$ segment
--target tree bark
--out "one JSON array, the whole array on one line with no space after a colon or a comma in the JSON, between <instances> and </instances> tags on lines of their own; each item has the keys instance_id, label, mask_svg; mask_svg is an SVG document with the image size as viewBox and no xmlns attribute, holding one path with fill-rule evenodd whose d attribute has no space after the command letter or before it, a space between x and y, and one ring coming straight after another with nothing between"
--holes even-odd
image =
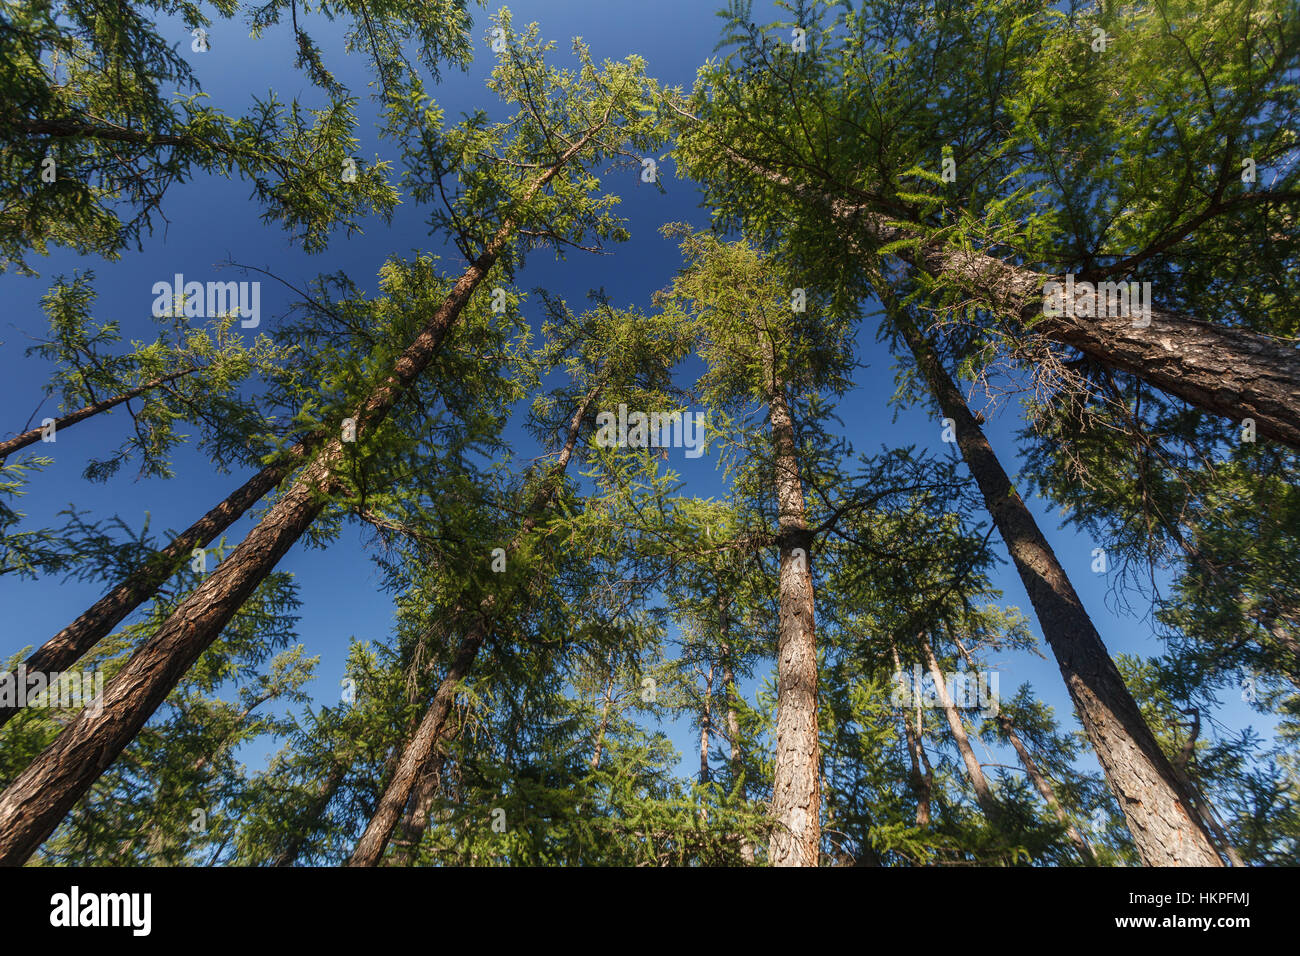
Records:
<instances>
[{"instance_id":1,"label":"tree bark","mask_svg":"<svg viewBox=\"0 0 1300 956\"><path fill-rule=\"evenodd\" d=\"M1048 339L1077 348L1103 364L1126 371L1164 391L1202 409L1237 421L1254 418L1257 433L1300 450L1300 349L1283 340L1241 329L1219 326L1188 315L1153 307L1149 326L1137 327L1129 317L1043 316L1040 293L1045 283L1063 278L1012 264L972 249L925 246L917 253L904 248L897 254L913 266L959 286L989 310L1015 317ZM865 204L830 195L743 155L729 143L717 144L737 165L785 190L790 195L827 211L851 246L858 246L864 237L876 248L901 240L923 241L920 229L903 225ZM678 108L678 113L694 121L694 117Z\"/></svg>"},{"instance_id":2,"label":"tree bark","mask_svg":"<svg viewBox=\"0 0 1300 956\"><path fill-rule=\"evenodd\" d=\"M809 554L811 539L808 529L794 433L794 423L784 392L785 384L777 370L772 343L762 338L768 390L769 418L774 449L774 492L778 507L778 533L780 553L777 670L778 696L776 746L772 811L775 823L769 843L770 862L776 866L818 866L820 850L820 744L818 730L818 683L814 612L814 595Z\"/></svg>"},{"instance_id":3,"label":"tree bark","mask_svg":"<svg viewBox=\"0 0 1300 956\"><path fill-rule=\"evenodd\" d=\"M963 721L948 691L945 680L934 653L929 636L922 634L921 645L929 672L933 680L955 744L962 759L976 796L976 801L989 823L995 827L999 826L1002 816L1001 809L993 795L990 786L970 743Z\"/></svg>"},{"instance_id":4,"label":"tree bark","mask_svg":"<svg viewBox=\"0 0 1300 956\"><path fill-rule=\"evenodd\" d=\"M190 556L193 549L205 546L226 530L284 479L307 453L308 443L299 443L289 451L285 460L263 468L240 487L173 540L171 544L150 557L144 565L129 575L98 601L29 656L25 664L28 673L63 672L88 652L134 610L154 595ZM19 707L0 707L0 727L18 712Z\"/></svg>"},{"instance_id":5,"label":"tree bark","mask_svg":"<svg viewBox=\"0 0 1300 956\"><path fill-rule=\"evenodd\" d=\"M361 838L348 861L348 866L376 866L381 859L421 769L427 764L450 711L458 684L467 676L477 654L487 637L496 600L494 595L489 595L480 602L473 620L417 729L407 742L396 770ZM566 441L545 483L531 502L520 528L506 549L507 559L517 551L554 501L563 475L573 455L582 423L601 390L599 385L587 393L570 421Z\"/></svg>"},{"instance_id":6,"label":"tree bark","mask_svg":"<svg viewBox=\"0 0 1300 956\"><path fill-rule=\"evenodd\" d=\"M232 554L166 621L105 689L103 708L96 716L84 710L0 797L0 866L24 863L109 764L124 749L200 654L214 641L231 618L321 512L339 483L334 471L345 463L346 451L340 436L330 439L316 457ZM354 414L358 437L380 424L398 400L430 364L473 292L489 273L516 230L516 220L508 215L413 341L398 358L386 380L371 392ZM530 202L590 141L599 128L591 128L530 184L520 199L520 207Z\"/></svg>"},{"instance_id":7,"label":"tree bark","mask_svg":"<svg viewBox=\"0 0 1300 956\"><path fill-rule=\"evenodd\" d=\"M990 514L1009 551L1061 671L1077 713L1127 821L1143 864L1221 866L1222 862L1196 810L1194 800L1157 743L1068 578L1025 503L1019 497L958 389L919 330L898 308L890 310L945 416L954 420L958 446L981 491Z\"/></svg>"},{"instance_id":8,"label":"tree bark","mask_svg":"<svg viewBox=\"0 0 1300 956\"><path fill-rule=\"evenodd\" d=\"M175 380L198 371L198 367L192 367L164 376L116 395L91 404L54 420L55 433L89 418L102 412L108 411L144 393L163 386ZM44 428L36 427L0 443L0 464L4 461L9 455L41 440Z\"/></svg>"},{"instance_id":9,"label":"tree bark","mask_svg":"<svg viewBox=\"0 0 1300 956\"><path fill-rule=\"evenodd\" d=\"M918 720L917 729L913 729L909 713L903 709L902 718L910 759L912 784L917 797L916 823L918 827L928 828L931 823L931 802L933 781L931 772L922 773L921 764L924 754L920 739L921 728ZM890 645L896 673L902 675L901 661L894 643L891 637Z\"/></svg>"}]
</instances>

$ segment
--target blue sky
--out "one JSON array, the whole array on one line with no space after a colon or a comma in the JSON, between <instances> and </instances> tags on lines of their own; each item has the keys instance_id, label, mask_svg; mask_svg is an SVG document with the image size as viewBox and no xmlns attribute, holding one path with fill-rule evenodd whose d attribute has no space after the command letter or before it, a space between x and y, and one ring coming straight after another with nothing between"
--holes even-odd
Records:
<instances>
[{"instance_id":1,"label":"blue sky","mask_svg":"<svg viewBox=\"0 0 1300 956\"><path fill-rule=\"evenodd\" d=\"M62 250L34 263L41 277L0 276L0 393L5 411L1 435L20 430L39 404L51 369L22 353L46 323L38 301L56 275L94 269L98 319L119 319L126 337L153 338L151 286L180 272L189 280L256 278L214 268L227 258L274 272L300 287L317 274L343 269L364 289L374 292L377 269L388 256L443 251L447 268L455 268L456 252L427 234L422 209L401 206L391 225L371 222L365 236L337 237L327 252L311 257L288 245L285 232L262 224L246 183L202 177L170 189L163 206L170 223L160 224L141 252L127 252L118 262L84 259ZM100 422L60 434L57 444L38 447L56 461L31 484L20 506L31 518L24 528L56 523L55 513L72 503L103 518L115 513L134 526L150 512L155 530L183 528L241 483L243 476L217 474L206 460L187 450L177 454L175 480L134 480L129 468L104 485L89 485L79 477L86 461L113 448L125 433L126 416L114 414L110 428ZM570 37L582 35L598 59L640 54L648 61L648 73L667 83L689 86L699 65L712 55L721 23L713 13L717 0L664 0L651 4L597 0L525 0L510 5L517 29L536 19L561 59L567 59ZM633 238L600 258L573 251L563 263L537 253L516 281L520 290L542 285L579 306L590 288L603 287L615 304L648 307L651 293L667 284L681 263L675 242L658 234L661 223L683 220L705 227L709 219L692 184L674 178L671 161L664 167L666 196L627 170L607 177L606 187L620 194ZM311 690L321 702L335 703L349 639L385 640L393 614L362 546L362 532L353 528L326 550L293 549L279 567L294 574L301 588L300 640L322 659ZM168 27L216 106L239 113L252 96L273 89L283 98L318 99L294 66L290 30L280 26L254 42L240 20L214 22L208 53L191 53L188 32L178 22ZM876 341L873 319L859 329L860 354L868 366L839 406L847 436L859 452L913 443L952 455L955 448L941 445L939 420L922 410L884 411L893 389L893 360ZM100 584L18 581L0 576L0 654L7 656L46 639L101 595ZM1031 505L1112 653L1158 654L1162 649L1145 619L1113 613L1106 598L1108 578L1091 572L1093 542L1060 528L1051 507L1038 500ZM449 70L433 92L453 123L462 111L482 107L499 114L500 108L483 83L493 63L485 37L491 8L475 11L475 61L467 75ZM995 657L1004 696L1027 680L1070 728L1077 727L1054 660L1021 653ZM363 60L342 55L342 27L318 20L306 25L336 75L361 95L366 83ZM676 449L671 463L689 480L685 492L710 497L724 492L713 455L691 463ZM1019 407L1013 399L990 411L986 431L1012 472ZM362 100L362 156L395 157L393 144L379 141L373 130L373 105ZM1007 603L1021 606L1039 633L1022 586L1008 562L994 575ZM262 281L262 325L271 325L293 297L281 285ZM670 728L688 773L698 766L698 739L680 725ZM1217 716L1234 728L1261 721L1232 695ZM246 517L226 535L233 546L251 525ZM523 309L535 323L539 317L538 302L529 299ZM57 413L51 398L34 418ZM529 454L527 441L516 428L521 456ZM759 6L755 19L776 18Z\"/></svg>"}]
</instances>

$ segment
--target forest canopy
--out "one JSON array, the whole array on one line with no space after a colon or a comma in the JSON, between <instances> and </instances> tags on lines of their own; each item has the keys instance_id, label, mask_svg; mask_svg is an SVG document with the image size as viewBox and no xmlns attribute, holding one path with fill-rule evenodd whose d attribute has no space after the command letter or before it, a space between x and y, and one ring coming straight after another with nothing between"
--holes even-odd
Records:
<instances>
[{"instance_id":1,"label":"forest canopy","mask_svg":"<svg viewBox=\"0 0 1300 956\"><path fill-rule=\"evenodd\" d=\"M202 2L14 0L0 7L0 267L8 317L0 345L7 421L0 422L0 652L0 864L227 866L1270 866L1300 861L1300 16L1288 0L1152 0L1131 4L1030 0L805 0L666 13L651 25L514 14L457 0Z\"/></svg>"}]
</instances>

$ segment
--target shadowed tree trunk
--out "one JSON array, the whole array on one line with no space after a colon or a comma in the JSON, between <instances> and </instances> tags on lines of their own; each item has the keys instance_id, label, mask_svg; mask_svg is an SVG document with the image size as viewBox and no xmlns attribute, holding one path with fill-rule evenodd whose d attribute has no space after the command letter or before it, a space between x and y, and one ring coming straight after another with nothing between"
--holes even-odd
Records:
<instances>
[{"instance_id":1,"label":"shadowed tree trunk","mask_svg":"<svg viewBox=\"0 0 1300 956\"><path fill-rule=\"evenodd\" d=\"M406 744L396 770L362 836L348 861L348 866L374 866L379 863L421 770L427 763L448 716L458 685L468 674L478 652L488 635L496 602L495 595L489 595L481 601L470 625L421 722ZM566 441L544 484L537 492L518 531L506 549L507 560L516 553L553 503L576 446L581 426L602 388L597 386L586 394L569 423Z\"/></svg>"},{"instance_id":2,"label":"shadowed tree trunk","mask_svg":"<svg viewBox=\"0 0 1300 956\"><path fill-rule=\"evenodd\" d=\"M1015 490L961 394L923 335L899 308L889 308L943 412L955 425L957 442L1026 589L1044 635L1056 659L1077 712L1125 817L1142 861L1148 865L1223 865L1195 808L1192 796L1158 745L1067 576L1029 510Z\"/></svg>"}]
</instances>

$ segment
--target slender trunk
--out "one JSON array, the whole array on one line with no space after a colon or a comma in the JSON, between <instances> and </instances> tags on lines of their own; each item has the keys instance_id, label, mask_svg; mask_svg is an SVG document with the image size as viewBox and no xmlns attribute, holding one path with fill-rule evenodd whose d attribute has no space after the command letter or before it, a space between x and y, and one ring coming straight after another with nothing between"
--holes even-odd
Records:
<instances>
[{"instance_id":1,"label":"slender trunk","mask_svg":"<svg viewBox=\"0 0 1300 956\"><path fill-rule=\"evenodd\" d=\"M163 386L175 380L198 371L198 367L192 367L164 376L116 395L91 404L54 420L55 435L64 429L102 412L108 411L144 393ZM10 439L0 442L0 464L14 452L40 441L44 432L44 427L37 427L22 433Z\"/></svg>"},{"instance_id":2,"label":"slender trunk","mask_svg":"<svg viewBox=\"0 0 1300 956\"><path fill-rule=\"evenodd\" d=\"M1001 811L971 745L961 716L951 697L928 635L921 635L921 646L951 733L974 789L977 803L991 825L998 826L1001 821Z\"/></svg>"},{"instance_id":3,"label":"slender trunk","mask_svg":"<svg viewBox=\"0 0 1300 956\"><path fill-rule=\"evenodd\" d=\"M84 710L0 797L0 865L23 863L136 734L183 675L292 546L307 531L340 484L334 473L347 461L345 445L338 436L330 441L225 562L178 608L105 689L102 710L95 716ZM470 297L496 263L516 229L515 220L507 216L422 330L396 361L386 380L370 394L353 415L358 437L379 425L399 399L427 368ZM593 127L527 188L519 203L525 206L596 135Z\"/></svg>"},{"instance_id":4,"label":"slender trunk","mask_svg":"<svg viewBox=\"0 0 1300 956\"><path fill-rule=\"evenodd\" d=\"M738 694L735 679L733 653L730 636L729 598L719 590L718 599L722 677L725 700L725 716L728 744L728 760L733 790L743 778L743 764L740 746L740 731L737 707ZM746 864L753 864L755 857L755 846L743 835L739 843L740 857ZM746 787L741 783L737 794L744 799Z\"/></svg>"},{"instance_id":5,"label":"slender trunk","mask_svg":"<svg viewBox=\"0 0 1300 956\"><path fill-rule=\"evenodd\" d=\"M480 602L472 624L463 639L421 722L406 744L396 770L361 838L348 861L348 866L374 866L379 863L421 768L426 765L445 723L459 683L467 676L477 654L487 636L496 602L495 595L489 595ZM530 504L520 528L506 549L507 559L516 553L555 499L561 480L576 447L581 426L601 389L598 385L586 394L570 422L565 444L547 479Z\"/></svg>"},{"instance_id":6,"label":"slender trunk","mask_svg":"<svg viewBox=\"0 0 1300 956\"><path fill-rule=\"evenodd\" d=\"M780 560L777 671L778 696L776 744L772 811L775 823L769 846L770 862L776 866L818 866L820 847L820 746L817 717L818 710L817 661L814 616L814 596L809 554L811 541L806 522L804 497L798 465L793 419L784 394L785 384L777 372L772 346L764 337L764 363L769 383L769 418L774 448L774 491L778 506Z\"/></svg>"},{"instance_id":7,"label":"slender trunk","mask_svg":"<svg viewBox=\"0 0 1300 956\"><path fill-rule=\"evenodd\" d=\"M153 555L138 569L125 578L98 601L29 656L24 665L28 673L63 672L88 652L132 612L155 594L190 557L195 548L204 547L226 530L289 475L308 450L307 443L299 443L290 450L285 460L263 468L235 491L173 540L171 544ZM17 713L18 707L0 707L0 727Z\"/></svg>"},{"instance_id":8,"label":"slender trunk","mask_svg":"<svg viewBox=\"0 0 1300 956\"><path fill-rule=\"evenodd\" d=\"M1157 743L1068 578L1025 503L1019 497L956 386L919 330L895 307L897 323L945 416L954 420L959 448L980 488L990 514L1007 547L1036 612L1042 631L1056 658L1079 717L1127 821L1141 860L1148 865L1222 865L1188 790Z\"/></svg>"},{"instance_id":9,"label":"slender trunk","mask_svg":"<svg viewBox=\"0 0 1300 956\"><path fill-rule=\"evenodd\" d=\"M705 691L702 703L700 742L700 768L699 779L701 784L708 783L710 779L709 752L712 706L713 681L714 667L710 664L708 670L704 675L705 683Z\"/></svg>"},{"instance_id":10,"label":"slender trunk","mask_svg":"<svg viewBox=\"0 0 1300 956\"><path fill-rule=\"evenodd\" d=\"M1091 846L1068 817L1058 801L1053 787L1041 771L1033 757L1017 733L1011 719L1004 713L998 715L997 719L1004 733L1015 750L1031 781L1066 832L1067 836L1078 852L1082 861L1088 865L1095 865L1096 861Z\"/></svg>"},{"instance_id":11,"label":"slender trunk","mask_svg":"<svg viewBox=\"0 0 1300 956\"><path fill-rule=\"evenodd\" d=\"M1047 805L1051 809L1086 865L1096 865L1096 860L1090 845L1066 814L1057 797L1051 783L1042 772L1032 755L1016 731L1013 721L1005 712L999 712L996 718L1002 730L1015 750L1029 778ZM972 657L959 639L956 643L971 672L978 672Z\"/></svg>"},{"instance_id":12,"label":"slender trunk","mask_svg":"<svg viewBox=\"0 0 1300 956\"><path fill-rule=\"evenodd\" d=\"M912 785L917 797L916 823L918 827L928 828L931 822L932 775L922 773L921 762L925 755L920 740L920 726L913 730L910 716L905 710L901 713L910 759ZM901 661L894 643L891 638L890 645L897 675L902 675Z\"/></svg>"}]
</instances>

